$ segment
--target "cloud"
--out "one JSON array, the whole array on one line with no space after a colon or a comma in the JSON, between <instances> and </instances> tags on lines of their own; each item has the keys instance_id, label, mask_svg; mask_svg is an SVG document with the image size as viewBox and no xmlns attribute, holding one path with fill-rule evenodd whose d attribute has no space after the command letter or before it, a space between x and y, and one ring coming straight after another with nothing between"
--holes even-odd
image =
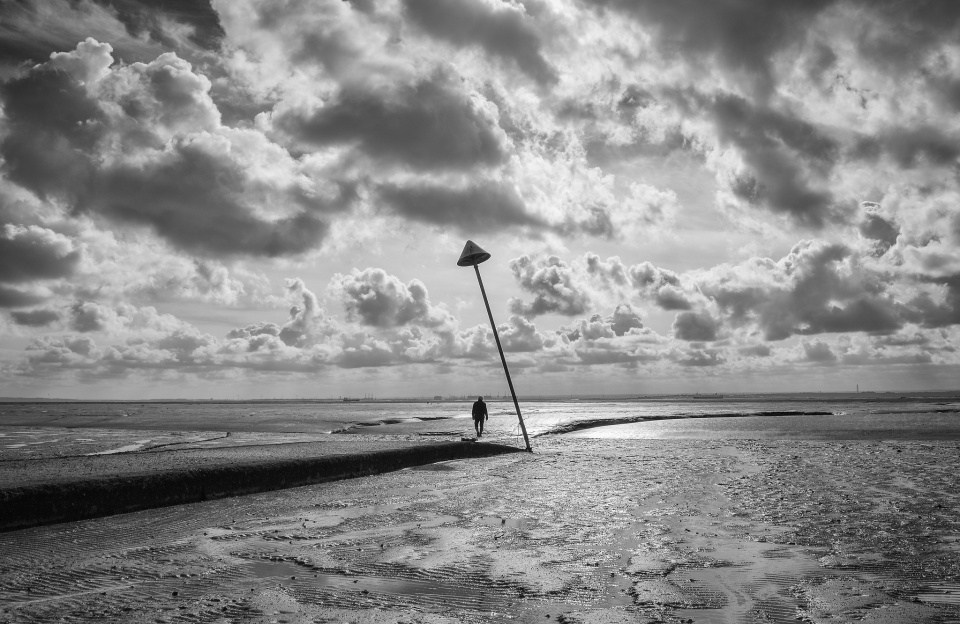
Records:
<instances>
[{"instance_id":1,"label":"cloud","mask_svg":"<svg viewBox=\"0 0 960 624\"><path fill-rule=\"evenodd\" d=\"M632 283L641 296L652 299L657 306L665 310L689 310L692 306L688 294L684 293L683 287L678 276L673 272L656 267L647 261L628 268L628 274Z\"/></svg>"},{"instance_id":2,"label":"cloud","mask_svg":"<svg viewBox=\"0 0 960 624\"><path fill-rule=\"evenodd\" d=\"M818 363L827 364L836 362L837 358L828 344L822 341L815 340L813 341L801 341L801 345L804 355L807 360Z\"/></svg>"},{"instance_id":3,"label":"cloud","mask_svg":"<svg viewBox=\"0 0 960 624\"><path fill-rule=\"evenodd\" d=\"M622 336L633 329L642 329L643 325L641 318L631 307L629 304L618 304L613 313L607 320L615 335Z\"/></svg>"},{"instance_id":4,"label":"cloud","mask_svg":"<svg viewBox=\"0 0 960 624\"><path fill-rule=\"evenodd\" d=\"M722 266L696 274L695 281L702 294L715 302L726 319L736 327L755 322L767 340L780 340L795 334L815 334L827 332L859 332L889 333L899 329L904 323L905 306L888 292L884 274L871 270L848 246L820 241L805 241L796 245L789 254L777 262L768 259L754 258L736 266Z\"/></svg>"},{"instance_id":5,"label":"cloud","mask_svg":"<svg viewBox=\"0 0 960 624\"><path fill-rule=\"evenodd\" d=\"M0 235L0 281L8 283L17 283L69 276L76 270L81 254L74 247L73 241L68 237L39 226L19 226L11 224L5 224Z\"/></svg>"},{"instance_id":6,"label":"cloud","mask_svg":"<svg viewBox=\"0 0 960 624\"><path fill-rule=\"evenodd\" d=\"M865 238L874 241L880 254L884 253L892 246L896 244L900 231L898 226L893 220L886 218L881 214L879 204L872 202L863 202L864 214L858 226L859 233Z\"/></svg>"},{"instance_id":7,"label":"cloud","mask_svg":"<svg viewBox=\"0 0 960 624\"><path fill-rule=\"evenodd\" d=\"M220 125L219 112L209 96L210 81L173 53L164 54L152 62L109 68L110 46L88 39L75 52L60 55L0 87L9 130L0 141L8 177L42 197L66 201L74 211L106 215L118 222L145 225L177 247L202 255L282 256L299 254L318 247L328 231L327 215L340 211L354 199L349 185L304 176L303 165L255 130L228 129Z\"/></svg>"},{"instance_id":8,"label":"cloud","mask_svg":"<svg viewBox=\"0 0 960 624\"><path fill-rule=\"evenodd\" d=\"M685 351L680 354L676 355L675 360L677 364L687 367L707 367L720 366L726 362L722 351L718 349L693 349Z\"/></svg>"},{"instance_id":9,"label":"cloud","mask_svg":"<svg viewBox=\"0 0 960 624\"><path fill-rule=\"evenodd\" d=\"M771 350L769 346L765 344L760 344L758 345L753 345L739 348L738 352L743 355L751 357L769 357L771 354Z\"/></svg>"},{"instance_id":10,"label":"cloud","mask_svg":"<svg viewBox=\"0 0 960 624\"><path fill-rule=\"evenodd\" d=\"M674 335L679 339L687 341L704 342L709 342L717 339L720 324L707 311L683 311L676 315L673 325Z\"/></svg>"},{"instance_id":11,"label":"cloud","mask_svg":"<svg viewBox=\"0 0 960 624\"><path fill-rule=\"evenodd\" d=\"M652 30L655 37L654 47L668 62L681 62L707 74L716 64L729 76L747 85L761 96L771 93L776 83L776 54L803 37L806 27L822 8L831 4L831 0L791 0L774 4L762 3L712 3L705 5L695 0L665 3L654 0L592 0L590 4L616 10L635 19Z\"/></svg>"},{"instance_id":12,"label":"cloud","mask_svg":"<svg viewBox=\"0 0 960 624\"><path fill-rule=\"evenodd\" d=\"M542 41L535 27L536 22L526 16L522 6L499 2L474 2L467 0L455 0L439 3L426 0L402 0L406 13L417 25L433 36L457 45L478 45L489 55L512 60L520 70L542 85L555 84L558 80L557 72L546 60L542 53Z\"/></svg>"},{"instance_id":13,"label":"cloud","mask_svg":"<svg viewBox=\"0 0 960 624\"><path fill-rule=\"evenodd\" d=\"M801 225L818 229L830 221L839 220L837 203L827 184L827 176L839 158L839 145L817 126L788 112L784 112L733 94L721 93L707 99L694 93L682 105L700 108L713 122L719 147L733 148L742 160L743 167L730 170L721 179L734 197L748 204L765 207L775 213L786 215Z\"/></svg>"},{"instance_id":14,"label":"cloud","mask_svg":"<svg viewBox=\"0 0 960 624\"><path fill-rule=\"evenodd\" d=\"M447 311L431 304L425 284L415 279L406 284L396 277L379 268L368 268L362 271L354 269L349 275L336 274L331 281L329 292L344 303L349 318L374 327L394 327L416 324L428 327L451 326L454 322L453 317Z\"/></svg>"},{"instance_id":15,"label":"cloud","mask_svg":"<svg viewBox=\"0 0 960 624\"><path fill-rule=\"evenodd\" d=\"M0 284L0 307L6 308L15 307L22 307L34 305L43 301L47 298L44 294L8 287Z\"/></svg>"},{"instance_id":16,"label":"cloud","mask_svg":"<svg viewBox=\"0 0 960 624\"><path fill-rule=\"evenodd\" d=\"M513 297L509 303L512 313L527 317L533 317L549 313L555 313L570 316L581 314L588 310L591 304L590 295L576 284L577 280L571 267L555 256L550 256L544 259L535 259L525 255L511 261L509 266L521 289L534 295L533 302L527 303Z\"/></svg>"},{"instance_id":17,"label":"cloud","mask_svg":"<svg viewBox=\"0 0 960 624\"><path fill-rule=\"evenodd\" d=\"M538 331L534 323L521 316L512 315L508 324L502 324L498 326L498 331L504 351L509 352L537 352L543 349L550 341L548 337Z\"/></svg>"},{"instance_id":18,"label":"cloud","mask_svg":"<svg viewBox=\"0 0 960 624\"><path fill-rule=\"evenodd\" d=\"M420 78L409 84L396 82L375 88L369 85L346 85L328 101L311 110L285 110L273 116L273 126L295 144L318 146L354 146L369 159L398 167L426 170L466 169L481 166L492 166L503 163L509 152L509 142L497 122L497 110L483 96L466 88L449 70L439 70L429 76Z\"/></svg>"},{"instance_id":19,"label":"cloud","mask_svg":"<svg viewBox=\"0 0 960 624\"><path fill-rule=\"evenodd\" d=\"M546 223L528 212L523 200L507 185L493 181L472 182L463 188L430 183L417 183L401 186L390 183L379 186L378 197L397 214L408 219L443 226L453 226L466 233L502 231L504 227L518 226L537 230L546 227Z\"/></svg>"},{"instance_id":20,"label":"cloud","mask_svg":"<svg viewBox=\"0 0 960 624\"><path fill-rule=\"evenodd\" d=\"M307 288L302 280L298 278L286 281L286 290L291 297L299 300L297 304L291 307L289 313L290 318L277 333L278 338L287 346L300 347L311 346L333 331L330 327L325 311L320 305L315 294ZM258 334L268 333L262 331Z\"/></svg>"},{"instance_id":21,"label":"cloud","mask_svg":"<svg viewBox=\"0 0 960 624\"><path fill-rule=\"evenodd\" d=\"M43 327L52 324L60 319L60 315L56 310L42 309L24 311L12 311L10 314L16 324L31 327Z\"/></svg>"},{"instance_id":22,"label":"cloud","mask_svg":"<svg viewBox=\"0 0 960 624\"><path fill-rule=\"evenodd\" d=\"M170 22L189 27L189 40L204 49L213 50L218 48L224 35L217 13L210 5L208 0L184 4L178 3L163 3L158 6L152 3L133 0L94 0L99 4L111 8L132 37L141 38L145 36L157 42L168 46L177 44L170 35Z\"/></svg>"},{"instance_id":23,"label":"cloud","mask_svg":"<svg viewBox=\"0 0 960 624\"><path fill-rule=\"evenodd\" d=\"M624 293L628 291L631 278L628 274L628 269L616 255L604 261L597 255L589 252L584 255L586 271L592 280L600 282L605 289L618 293Z\"/></svg>"}]
</instances>

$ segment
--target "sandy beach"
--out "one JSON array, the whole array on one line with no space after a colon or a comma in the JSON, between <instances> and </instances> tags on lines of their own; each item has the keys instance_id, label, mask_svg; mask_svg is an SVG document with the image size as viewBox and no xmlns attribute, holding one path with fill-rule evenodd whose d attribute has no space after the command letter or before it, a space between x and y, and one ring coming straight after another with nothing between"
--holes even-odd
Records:
<instances>
[{"instance_id":1,"label":"sandy beach","mask_svg":"<svg viewBox=\"0 0 960 624\"><path fill-rule=\"evenodd\" d=\"M604 439L582 434L536 438L535 452L441 462L360 478L22 530L0 534L0 622L95 621L150 622L796 622L959 622L960 618L960 494L955 471L960 445L955 441L863 441Z\"/></svg>"}]
</instances>

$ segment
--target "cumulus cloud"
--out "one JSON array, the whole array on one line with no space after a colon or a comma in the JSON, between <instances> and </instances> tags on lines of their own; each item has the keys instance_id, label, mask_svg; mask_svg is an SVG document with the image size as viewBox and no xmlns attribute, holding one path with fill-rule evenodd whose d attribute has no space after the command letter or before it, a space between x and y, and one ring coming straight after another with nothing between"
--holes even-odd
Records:
<instances>
[{"instance_id":1,"label":"cumulus cloud","mask_svg":"<svg viewBox=\"0 0 960 624\"><path fill-rule=\"evenodd\" d=\"M737 327L754 322L767 340L780 340L795 334L814 334L828 332L864 332L887 333L895 331L904 324L905 305L888 291L886 277L870 268L848 246L820 241L805 241L795 246L787 256L776 262L769 259L755 258L736 266L722 266L697 274L696 283L702 294L715 301L727 320Z\"/></svg>"},{"instance_id":2,"label":"cumulus cloud","mask_svg":"<svg viewBox=\"0 0 960 624\"><path fill-rule=\"evenodd\" d=\"M656 267L647 261L630 267L628 271L629 278L636 289L644 298L652 299L657 306L666 310L689 310L692 306L688 295L684 290L679 278L674 272Z\"/></svg>"},{"instance_id":3,"label":"cumulus cloud","mask_svg":"<svg viewBox=\"0 0 960 624\"><path fill-rule=\"evenodd\" d=\"M230 255L277 256L297 254L319 246L329 227L323 215L341 210L353 197L341 185L303 176L302 165L256 131L231 129L221 126L219 113L209 94L211 82L171 52L148 63L109 67L111 46L89 39L71 53L65 53L0 86L8 130L0 142L8 177L39 195L68 202L75 211L103 214L119 222L145 225L176 246L201 255Z\"/></svg>"},{"instance_id":4,"label":"cumulus cloud","mask_svg":"<svg viewBox=\"0 0 960 624\"><path fill-rule=\"evenodd\" d=\"M591 304L589 294L577 285L574 273L570 266L554 255L537 260L525 255L510 261L510 268L522 289L534 295L534 299L528 303L518 299L510 299L510 308L513 313L528 317L533 317L549 313L555 313L570 316L579 315L588 310Z\"/></svg>"},{"instance_id":5,"label":"cumulus cloud","mask_svg":"<svg viewBox=\"0 0 960 624\"><path fill-rule=\"evenodd\" d=\"M509 352L536 352L542 350L550 341L549 337L539 332L534 323L521 316L512 315L508 324L503 324L498 327L498 331L504 351Z\"/></svg>"},{"instance_id":6,"label":"cumulus cloud","mask_svg":"<svg viewBox=\"0 0 960 624\"><path fill-rule=\"evenodd\" d=\"M329 289L332 295L341 300L345 307L349 318L374 327L395 327L412 324L434 327L453 324L453 317L447 311L432 304L425 286L421 281L415 279L405 284L398 278L379 268L368 268L362 271L354 269L349 275L338 274L334 276Z\"/></svg>"},{"instance_id":7,"label":"cumulus cloud","mask_svg":"<svg viewBox=\"0 0 960 624\"><path fill-rule=\"evenodd\" d=\"M291 297L299 301L289 309L289 319L275 335L287 346L301 347L314 345L324 336L330 333L329 323L324 309L320 306L316 295L308 289L301 279L291 279L286 282L286 290ZM261 331L254 335L263 335L271 332Z\"/></svg>"},{"instance_id":8,"label":"cumulus cloud","mask_svg":"<svg viewBox=\"0 0 960 624\"><path fill-rule=\"evenodd\" d=\"M611 315L607 320L615 335L622 336L631 330L636 329L642 329L643 325L641 318L632 308L629 304L619 304Z\"/></svg>"}]
</instances>

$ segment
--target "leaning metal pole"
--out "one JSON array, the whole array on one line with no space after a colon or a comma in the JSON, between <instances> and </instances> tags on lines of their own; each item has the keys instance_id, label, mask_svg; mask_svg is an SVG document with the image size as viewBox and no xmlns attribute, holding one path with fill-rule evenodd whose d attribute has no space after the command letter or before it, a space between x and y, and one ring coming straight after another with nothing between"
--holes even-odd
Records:
<instances>
[{"instance_id":1,"label":"leaning metal pole","mask_svg":"<svg viewBox=\"0 0 960 624\"><path fill-rule=\"evenodd\" d=\"M502 349L497 330L487 298L477 263L473 263L483 299L493 332L500 357L518 417L520 426L526 445L526 450L533 452L524 423L516 394L512 382L505 357Z\"/></svg>"}]
</instances>

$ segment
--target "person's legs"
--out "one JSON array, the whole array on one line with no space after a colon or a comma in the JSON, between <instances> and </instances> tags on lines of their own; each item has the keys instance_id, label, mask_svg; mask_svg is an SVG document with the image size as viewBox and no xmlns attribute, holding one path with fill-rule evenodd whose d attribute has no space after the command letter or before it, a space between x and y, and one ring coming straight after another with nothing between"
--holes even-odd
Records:
<instances>
[{"instance_id":1,"label":"person's legs","mask_svg":"<svg viewBox=\"0 0 960 624\"><path fill-rule=\"evenodd\" d=\"M478 432L478 437L482 436L484 425L484 420L485 419L481 418L476 421Z\"/></svg>"},{"instance_id":2,"label":"person's legs","mask_svg":"<svg viewBox=\"0 0 960 624\"><path fill-rule=\"evenodd\" d=\"M475 418L474 419L474 423L476 432L478 437L480 437L481 433L481 421Z\"/></svg>"}]
</instances>

